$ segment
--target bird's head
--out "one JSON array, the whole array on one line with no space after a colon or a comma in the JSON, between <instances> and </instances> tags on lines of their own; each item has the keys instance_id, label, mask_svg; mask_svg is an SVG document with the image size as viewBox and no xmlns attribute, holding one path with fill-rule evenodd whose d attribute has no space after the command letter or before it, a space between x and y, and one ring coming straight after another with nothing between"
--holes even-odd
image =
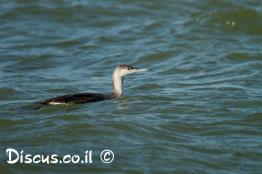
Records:
<instances>
[{"instance_id":1,"label":"bird's head","mask_svg":"<svg viewBox=\"0 0 262 174\"><path fill-rule=\"evenodd\" d=\"M119 65L118 65L114 72L115 74L116 75L117 75L121 78L127 75L135 73L147 71L149 69L139 69L129 65L123 64Z\"/></svg>"}]
</instances>

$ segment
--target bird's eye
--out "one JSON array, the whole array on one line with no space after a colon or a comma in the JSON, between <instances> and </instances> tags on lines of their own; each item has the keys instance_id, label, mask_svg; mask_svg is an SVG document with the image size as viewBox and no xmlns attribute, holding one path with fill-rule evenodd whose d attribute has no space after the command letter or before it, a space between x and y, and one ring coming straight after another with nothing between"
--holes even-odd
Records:
<instances>
[{"instance_id":1,"label":"bird's eye","mask_svg":"<svg viewBox=\"0 0 262 174\"><path fill-rule=\"evenodd\" d=\"M127 70L131 70L132 69L128 67Z\"/></svg>"}]
</instances>

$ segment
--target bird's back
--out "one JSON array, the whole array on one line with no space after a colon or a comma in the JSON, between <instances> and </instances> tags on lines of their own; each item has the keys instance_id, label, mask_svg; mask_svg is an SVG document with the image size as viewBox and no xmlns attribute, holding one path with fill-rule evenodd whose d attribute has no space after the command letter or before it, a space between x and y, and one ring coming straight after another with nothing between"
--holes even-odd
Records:
<instances>
[{"instance_id":1,"label":"bird's back","mask_svg":"<svg viewBox=\"0 0 262 174\"><path fill-rule=\"evenodd\" d=\"M91 93L90 93L78 93L76 94L72 94L60 96L52 98L46 100L41 102L41 104L48 105L54 105L71 104L69 103L76 104L80 104L85 103L94 102L111 99L115 97L114 96L110 94Z\"/></svg>"}]
</instances>

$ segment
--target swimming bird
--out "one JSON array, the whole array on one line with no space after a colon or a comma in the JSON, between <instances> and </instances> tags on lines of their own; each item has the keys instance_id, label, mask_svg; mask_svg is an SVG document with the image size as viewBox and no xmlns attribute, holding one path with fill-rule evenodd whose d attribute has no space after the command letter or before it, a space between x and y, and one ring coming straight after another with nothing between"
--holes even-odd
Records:
<instances>
[{"instance_id":1,"label":"swimming bird","mask_svg":"<svg viewBox=\"0 0 262 174\"><path fill-rule=\"evenodd\" d=\"M148 69L139 69L129 65L123 64L117 66L113 72L112 79L113 86L113 90L112 93L108 94L94 93L81 93L65 95L52 98L40 102L40 104L45 105L56 105L75 104L81 104L85 103L96 102L111 99L116 98L121 96L123 91L122 87L123 81L123 77L127 75L139 72L143 72L147 70Z\"/></svg>"}]
</instances>

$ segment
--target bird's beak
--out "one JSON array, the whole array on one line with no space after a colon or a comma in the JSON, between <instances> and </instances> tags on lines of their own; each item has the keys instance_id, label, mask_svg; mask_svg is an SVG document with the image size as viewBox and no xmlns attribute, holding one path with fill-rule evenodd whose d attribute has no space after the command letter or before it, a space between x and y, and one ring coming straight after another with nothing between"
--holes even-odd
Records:
<instances>
[{"instance_id":1,"label":"bird's beak","mask_svg":"<svg viewBox=\"0 0 262 174\"><path fill-rule=\"evenodd\" d=\"M134 68L136 69L133 69L134 74L135 73L140 72L144 72L149 70L147 69L140 69Z\"/></svg>"}]
</instances>

